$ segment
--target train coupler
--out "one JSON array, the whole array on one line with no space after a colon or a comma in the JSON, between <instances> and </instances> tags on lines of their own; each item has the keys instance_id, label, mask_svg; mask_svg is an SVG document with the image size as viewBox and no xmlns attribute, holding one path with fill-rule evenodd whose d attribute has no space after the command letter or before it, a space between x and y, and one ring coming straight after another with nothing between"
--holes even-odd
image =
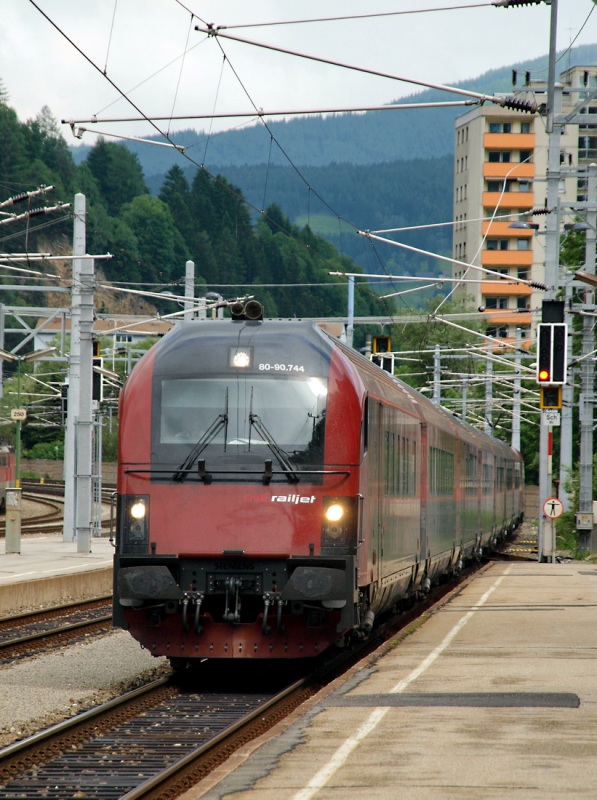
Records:
<instances>
[{"instance_id":1,"label":"train coupler","mask_svg":"<svg viewBox=\"0 0 597 800\"><path fill-rule=\"evenodd\" d=\"M230 577L225 579L225 609L223 617L224 621L232 623L240 623L240 613L241 605L240 594L241 582L240 578ZM232 609L232 595L234 595L234 609Z\"/></svg>"},{"instance_id":2,"label":"train coupler","mask_svg":"<svg viewBox=\"0 0 597 800\"><path fill-rule=\"evenodd\" d=\"M195 605L193 625L193 630L196 634L200 633L202 629L200 623L200 619L201 607L204 597L203 593L190 590L183 593L181 598L182 608L182 620L184 633L188 633L190 629L188 618L188 614L189 606Z\"/></svg>"},{"instance_id":3,"label":"train coupler","mask_svg":"<svg viewBox=\"0 0 597 800\"><path fill-rule=\"evenodd\" d=\"M282 620L283 601L280 592L267 592L263 594L264 606L262 629L262 633L268 636L271 632L271 628L268 622L268 615L271 606L276 605L276 622L278 632L284 632L284 626Z\"/></svg>"}]
</instances>

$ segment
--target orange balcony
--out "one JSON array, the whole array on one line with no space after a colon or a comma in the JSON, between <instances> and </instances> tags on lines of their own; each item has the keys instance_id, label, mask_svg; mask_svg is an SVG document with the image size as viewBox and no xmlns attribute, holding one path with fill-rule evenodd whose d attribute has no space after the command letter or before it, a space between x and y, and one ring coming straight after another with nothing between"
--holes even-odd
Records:
<instances>
[{"instance_id":1,"label":"orange balcony","mask_svg":"<svg viewBox=\"0 0 597 800\"><path fill-rule=\"evenodd\" d=\"M497 326L508 325L512 325L519 327L526 325L531 325L532 321L532 315L530 312L518 313L513 310L508 311L508 310L501 311L496 309L497 310L487 310L484 315L488 324Z\"/></svg>"},{"instance_id":2,"label":"orange balcony","mask_svg":"<svg viewBox=\"0 0 597 800\"><path fill-rule=\"evenodd\" d=\"M516 339L513 337L507 337L499 339L499 343L492 347L492 353L501 353L512 352L511 348L507 347L507 344L516 345ZM528 339L522 339L520 345L523 349L530 350L533 344L532 339L526 338Z\"/></svg>"},{"instance_id":3,"label":"orange balcony","mask_svg":"<svg viewBox=\"0 0 597 800\"><path fill-rule=\"evenodd\" d=\"M535 164L526 162L519 163L513 162L493 162L485 161L483 164L483 177L488 178L503 178L508 177L509 179L526 178L533 178L535 174Z\"/></svg>"},{"instance_id":4,"label":"orange balcony","mask_svg":"<svg viewBox=\"0 0 597 800\"><path fill-rule=\"evenodd\" d=\"M502 237L531 238L534 232L532 229L513 229L509 227L516 218L502 221L496 221L487 220L482 223L482 234L491 237Z\"/></svg>"},{"instance_id":5,"label":"orange balcony","mask_svg":"<svg viewBox=\"0 0 597 800\"><path fill-rule=\"evenodd\" d=\"M483 141L485 149L500 150L533 150L535 145L535 134L491 133L485 133Z\"/></svg>"},{"instance_id":6,"label":"orange balcony","mask_svg":"<svg viewBox=\"0 0 597 800\"><path fill-rule=\"evenodd\" d=\"M531 286L513 281L500 281L499 283L483 281L481 283L481 294L484 296L531 296L533 290Z\"/></svg>"},{"instance_id":7,"label":"orange balcony","mask_svg":"<svg viewBox=\"0 0 597 800\"><path fill-rule=\"evenodd\" d=\"M481 254L481 265L489 267L502 266L513 266L530 267L533 263L533 254L532 250L483 250Z\"/></svg>"},{"instance_id":8,"label":"orange balcony","mask_svg":"<svg viewBox=\"0 0 597 800\"><path fill-rule=\"evenodd\" d=\"M527 208L530 210L533 206L534 197L532 192L500 192L483 192L483 205L487 208L494 208L497 206L500 208L518 208L523 209Z\"/></svg>"}]
</instances>

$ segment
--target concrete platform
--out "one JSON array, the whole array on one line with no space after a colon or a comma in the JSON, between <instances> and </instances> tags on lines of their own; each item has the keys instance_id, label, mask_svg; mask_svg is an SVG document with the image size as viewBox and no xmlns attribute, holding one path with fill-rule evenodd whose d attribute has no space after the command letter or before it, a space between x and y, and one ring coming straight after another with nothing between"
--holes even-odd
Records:
<instances>
[{"instance_id":1,"label":"concrete platform","mask_svg":"<svg viewBox=\"0 0 597 800\"><path fill-rule=\"evenodd\" d=\"M342 800L359 797L376 800L400 797L412 800L470 799L483 800L590 798L597 796L597 567L587 563L494 562L452 595L400 641L392 641L277 727L230 760L214 774L184 795L184 800L232 798L236 800Z\"/></svg>"},{"instance_id":2,"label":"concrete platform","mask_svg":"<svg viewBox=\"0 0 597 800\"><path fill-rule=\"evenodd\" d=\"M20 554L6 553L5 539L0 539L0 616L5 616L23 609L34 608L67 600L99 596L112 593L112 570L113 548L108 539L103 537L92 538L91 553L77 553L77 542L64 542L61 534L22 535Z\"/></svg>"}]
</instances>

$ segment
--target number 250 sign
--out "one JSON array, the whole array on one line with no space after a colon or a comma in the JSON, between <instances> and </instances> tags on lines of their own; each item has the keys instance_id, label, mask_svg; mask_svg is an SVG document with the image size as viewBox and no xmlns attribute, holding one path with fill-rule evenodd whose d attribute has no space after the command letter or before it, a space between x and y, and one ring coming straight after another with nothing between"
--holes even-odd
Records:
<instances>
[{"instance_id":1,"label":"number 250 sign","mask_svg":"<svg viewBox=\"0 0 597 800\"><path fill-rule=\"evenodd\" d=\"M11 411L11 419L14 421L24 421L27 417L27 413L26 409L20 408L12 408Z\"/></svg>"}]
</instances>

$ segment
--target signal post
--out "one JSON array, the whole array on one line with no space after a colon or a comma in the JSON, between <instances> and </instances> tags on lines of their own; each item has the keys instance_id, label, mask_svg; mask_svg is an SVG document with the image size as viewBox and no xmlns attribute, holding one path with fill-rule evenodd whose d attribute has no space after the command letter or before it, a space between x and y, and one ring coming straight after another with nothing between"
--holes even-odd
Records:
<instances>
[{"instance_id":1,"label":"signal post","mask_svg":"<svg viewBox=\"0 0 597 800\"><path fill-rule=\"evenodd\" d=\"M565 510L558 497L553 497L552 465L553 447L553 427L560 424L560 410L562 406L562 386L566 383L567 371L567 325L564 321L564 303L560 301L544 301L542 309L542 321L537 327L537 358L536 379L539 386L541 416L540 435L539 494L538 561L552 561L555 553L555 518ZM558 510L557 514L552 513L554 508Z\"/></svg>"}]
</instances>

